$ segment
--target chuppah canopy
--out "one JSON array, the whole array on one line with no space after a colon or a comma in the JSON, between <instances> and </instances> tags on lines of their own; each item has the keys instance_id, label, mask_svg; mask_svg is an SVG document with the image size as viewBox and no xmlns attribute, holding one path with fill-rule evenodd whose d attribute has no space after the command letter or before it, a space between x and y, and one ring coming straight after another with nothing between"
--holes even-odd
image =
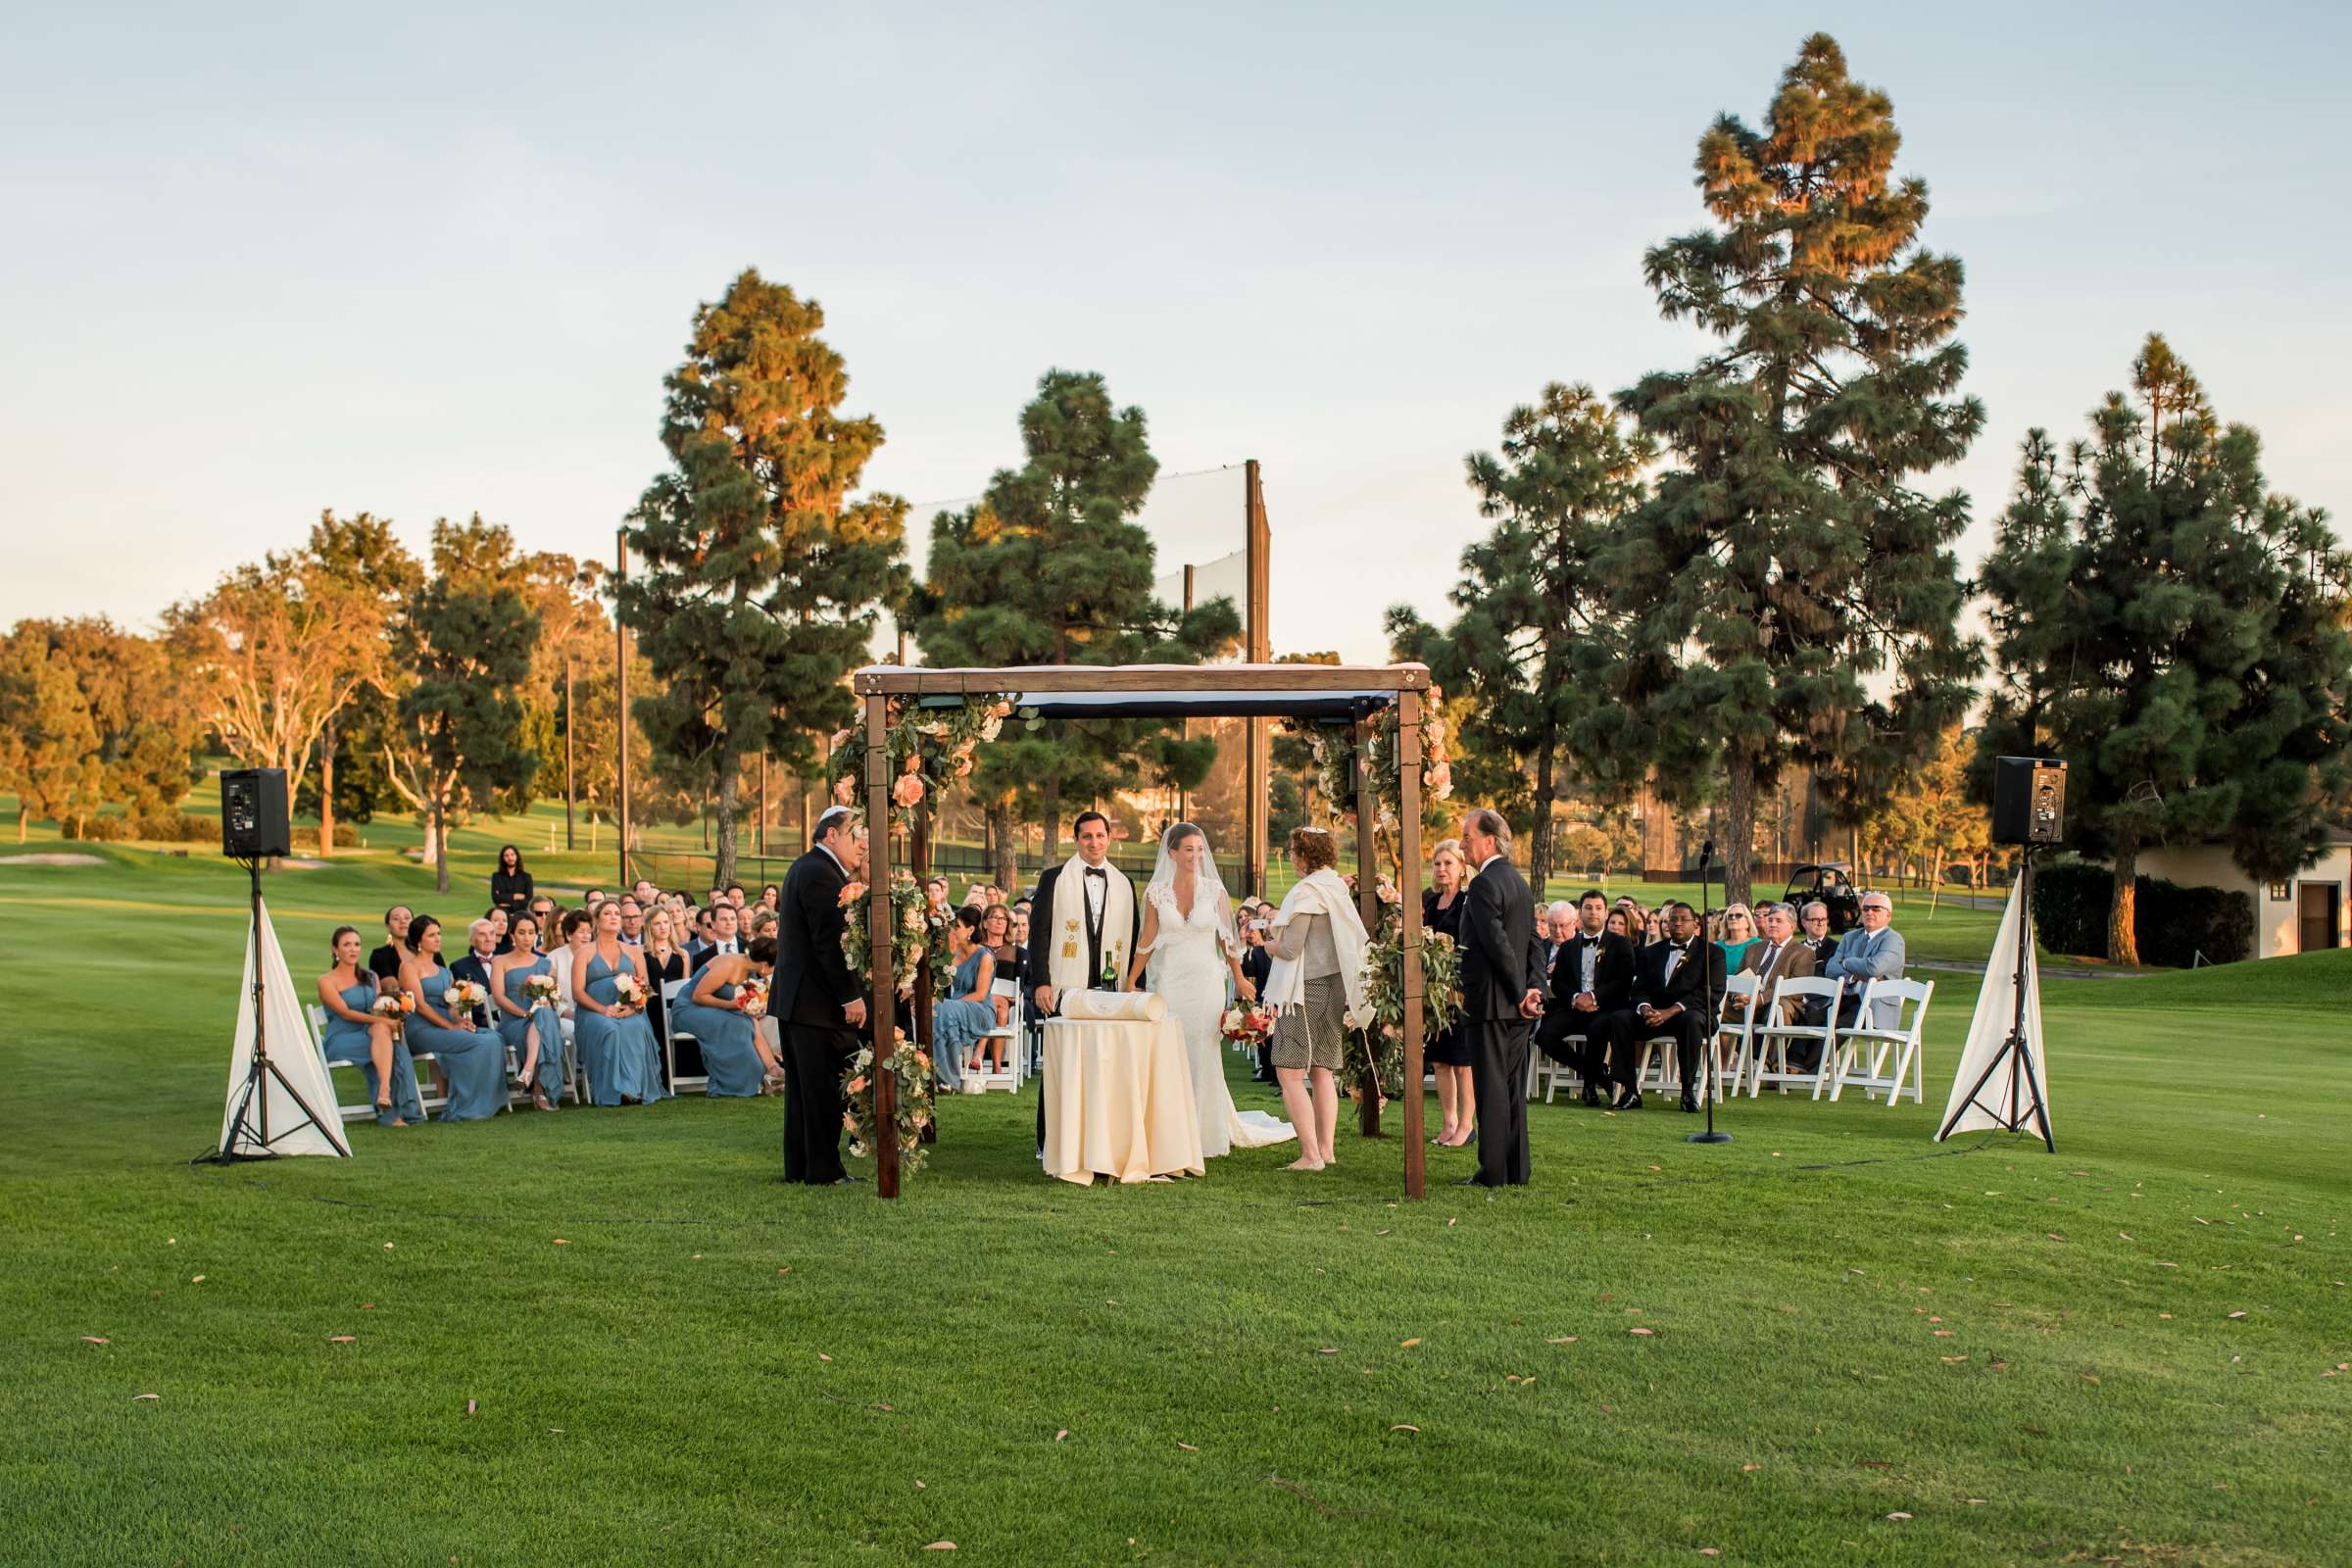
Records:
<instances>
[{"instance_id":1,"label":"chuppah canopy","mask_svg":"<svg viewBox=\"0 0 2352 1568\"><path fill-rule=\"evenodd\" d=\"M863 704L869 855L872 1006L867 1021L877 1063L889 1057L896 1025L891 945L891 768L888 709L893 700L924 707L954 707L970 698L1009 699L1016 711L1044 719L1167 717L1291 717L1361 728L1386 708L1397 708L1405 1076L1403 1156L1405 1193L1423 1197L1422 994L1419 842L1422 705L1432 683L1426 665L1203 664L1200 665L1079 665L929 668L884 665L859 669L852 687ZM874 1073L877 1197L896 1197L899 1178L894 1076ZM1359 768L1356 805L1360 871L1371 865L1372 809L1369 781ZM1376 916L1377 875L1358 875L1358 894L1369 923Z\"/></svg>"}]
</instances>

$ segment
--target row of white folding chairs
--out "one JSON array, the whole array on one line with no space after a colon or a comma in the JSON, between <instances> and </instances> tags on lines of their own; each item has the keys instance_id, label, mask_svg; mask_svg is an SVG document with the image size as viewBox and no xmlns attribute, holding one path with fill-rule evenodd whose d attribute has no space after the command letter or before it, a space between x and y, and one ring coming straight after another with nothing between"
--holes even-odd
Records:
<instances>
[{"instance_id":1,"label":"row of white folding chairs","mask_svg":"<svg viewBox=\"0 0 2352 1568\"><path fill-rule=\"evenodd\" d=\"M571 1046L573 1028L571 1018L559 1019L565 1046L563 1092L584 1104L591 1092L586 1073ZM428 1118L447 1106L447 1097L434 1092L429 1068L436 1060L432 1052L411 1052L412 1062L418 1070L418 1100ZM338 1119L346 1123L374 1117L375 1106L364 1098L356 1102L337 1102ZM506 1047L511 1104L528 1102L530 1090L512 1083L520 1065L514 1047ZM314 1040L322 1042L327 1020L321 1004L306 1004ZM364 1090L366 1075L364 1063L326 1060L330 1083L338 1069L356 1074Z\"/></svg>"}]
</instances>

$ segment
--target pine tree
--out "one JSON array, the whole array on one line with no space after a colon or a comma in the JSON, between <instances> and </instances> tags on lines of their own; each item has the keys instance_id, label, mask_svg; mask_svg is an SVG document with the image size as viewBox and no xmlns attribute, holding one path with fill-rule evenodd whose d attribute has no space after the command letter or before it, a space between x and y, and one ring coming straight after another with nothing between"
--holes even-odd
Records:
<instances>
[{"instance_id":1,"label":"pine tree","mask_svg":"<svg viewBox=\"0 0 2352 1568\"><path fill-rule=\"evenodd\" d=\"M2221 842L2255 879L2287 878L2324 849L2329 809L2340 808L2352 769L2352 645L2345 618L2352 564L2320 513L2268 490L2254 430L2221 423L2196 378L2160 336L2150 335L2132 368L2132 394L2112 392L2090 417L2092 437L2060 453L2041 429L2025 438L2018 487L1982 573L1999 668L1980 756L2060 755L2069 762L2068 816L2076 844L2114 869L2107 955L2117 963L2138 961L2132 894L2140 850L2168 842Z\"/></svg>"},{"instance_id":2,"label":"pine tree","mask_svg":"<svg viewBox=\"0 0 2352 1568\"><path fill-rule=\"evenodd\" d=\"M515 580L515 559L508 529L485 525L477 514L462 527L440 519L433 526L432 574L411 597L395 650L398 662L413 678L396 703L400 741L384 758L394 788L416 808L425 823L425 858L436 866L436 888L448 891L448 831L469 810L489 808L496 793L527 779L538 761L520 735L523 711L520 696L540 625Z\"/></svg>"},{"instance_id":3,"label":"pine tree","mask_svg":"<svg viewBox=\"0 0 2352 1568\"><path fill-rule=\"evenodd\" d=\"M1468 482L1480 494L1479 514L1494 524L1488 535L1462 551L1460 578L1450 597L1458 614L1445 635L1421 639L1421 655L1445 692L1474 699L1480 717L1469 746L1486 754L1503 753L1532 767L1530 880L1540 889L1554 867L1552 805L1565 778L1559 763L1573 757L1589 782L1622 784L1610 767L1624 754L1592 732L1614 730L1607 681L1622 653L1623 613L1616 609L1598 564L1646 491L1642 472L1655 453L1646 435L1626 432L1619 416L1587 385L1551 383L1536 405L1515 407L1504 421L1500 455L1475 452L1465 460Z\"/></svg>"},{"instance_id":4,"label":"pine tree","mask_svg":"<svg viewBox=\"0 0 2352 1568\"><path fill-rule=\"evenodd\" d=\"M903 555L905 502L887 494L854 495L885 433L877 420L840 413L849 382L841 356L817 335L825 321L819 306L747 269L718 303L698 309L684 363L669 376L662 439L673 463L646 491L626 529L634 561L617 593L618 611L664 689L632 704L656 750L676 772L690 773L716 797L716 881L736 876L741 760L765 752L797 774L814 769L811 737L849 723L855 707L843 677L865 662L881 609L902 602L907 589Z\"/></svg>"},{"instance_id":5,"label":"pine tree","mask_svg":"<svg viewBox=\"0 0 2352 1568\"><path fill-rule=\"evenodd\" d=\"M1648 375L1619 398L1674 463L1601 565L1633 619L1633 656L1621 665L1625 722L1609 749L1655 764L1663 791L1691 798L1718 769L1729 896L1747 900L1757 801L1790 763L1813 765L1848 817L1870 807L1965 709L1981 651L1954 629L1963 595L1951 547L1968 521L1964 494L1925 495L1914 484L1963 455L1984 422L1980 404L1957 394L1968 357L1952 336L1961 316L1962 265L1918 247L1929 200L1924 182L1892 173L1900 141L1887 95L1851 80L1837 43L1816 33L1785 74L1760 131L1725 115L1700 138L1696 181L1716 226L1664 243L1645 256L1645 273L1667 319L1691 321L1720 341L1691 370Z\"/></svg>"},{"instance_id":6,"label":"pine tree","mask_svg":"<svg viewBox=\"0 0 2352 1568\"><path fill-rule=\"evenodd\" d=\"M1155 550L1148 532L1135 522L1157 471L1140 408L1115 409L1101 374L1047 371L1020 420L1026 464L997 473L975 507L935 518L926 580L915 605L912 632L926 662L938 665L1102 664L1200 662L1232 647L1241 625L1230 600L1219 598L1182 612L1154 599ZM1045 824L1046 860L1054 859L1063 802L1087 803L1149 778L1168 789L1197 787L1214 757L1213 741L1185 739L1163 721L1067 720L1034 729L1012 726L980 757L971 782L999 844L1006 844L1012 809L1034 810Z\"/></svg>"}]
</instances>

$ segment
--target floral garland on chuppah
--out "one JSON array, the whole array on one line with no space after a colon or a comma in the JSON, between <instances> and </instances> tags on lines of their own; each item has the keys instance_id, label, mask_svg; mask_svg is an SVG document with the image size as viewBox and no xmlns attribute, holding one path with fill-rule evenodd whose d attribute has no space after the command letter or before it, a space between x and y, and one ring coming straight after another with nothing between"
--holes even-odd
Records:
<instances>
[{"instance_id":1,"label":"floral garland on chuppah","mask_svg":"<svg viewBox=\"0 0 2352 1568\"><path fill-rule=\"evenodd\" d=\"M1392 703L1374 716L1366 750L1368 780L1376 813L1375 838L1380 852L1393 866L1397 858L1402 797L1398 757L1398 704ZM1335 819L1354 825L1356 735L1354 725L1327 725L1301 720L1289 721L1290 732L1310 744L1317 769L1317 786ZM1423 802L1450 799L1452 784L1442 692L1434 685L1422 695L1421 746Z\"/></svg>"},{"instance_id":2,"label":"floral garland on chuppah","mask_svg":"<svg viewBox=\"0 0 2352 1568\"><path fill-rule=\"evenodd\" d=\"M995 741L1013 710L1009 700L1000 695L974 694L952 706L930 707L891 698L886 709L886 742L891 773L892 824L898 829L912 831L915 808L972 772L974 752L980 744ZM832 800L840 806L857 807L863 784L864 747L857 729L843 729L832 737L830 775Z\"/></svg>"},{"instance_id":3,"label":"floral garland on chuppah","mask_svg":"<svg viewBox=\"0 0 2352 1568\"><path fill-rule=\"evenodd\" d=\"M952 984L953 965L948 962L944 920L931 912L922 887L906 869L895 870L890 887L893 989L901 999L910 999L914 993L919 964L927 960L932 967L935 997L947 994L941 987ZM842 949L854 972L871 978L870 887L860 879L844 885L839 897L845 915Z\"/></svg>"},{"instance_id":4,"label":"floral garland on chuppah","mask_svg":"<svg viewBox=\"0 0 2352 1568\"><path fill-rule=\"evenodd\" d=\"M921 1135L933 1118L931 1056L909 1042L904 1030L893 1029L893 1052L886 1065L896 1078L895 1116L900 1172L909 1176L919 1171L926 1156ZM849 1154L863 1158L878 1123L874 1107L876 1071L871 1044L861 1046L843 1072L844 1114L843 1125L849 1137Z\"/></svg>"},{"instance_id":5,"label":"floral garland on chuppah","mask_svg":"<svg viewBox=\"0 0 2352 1568\"><path fill-rule=\"evenodd\" d=\"M1362 973L1367 986L1364 1011L1350 1014L1344 1021L1355 1033L1384 1099L1402 1096L1404 1071L1402 914L1400 890L1384 875L1377 884L1379 906L1376 926L1365 949ZM1452 939L1444 933L1424 931L1421 949L1424 1039L1445 1033L1461 1014L1460 955ZM1360 1099L1360 1083L1350 1082L1348 1092L1351 1101Z\"/></svg>"}]
</instances>

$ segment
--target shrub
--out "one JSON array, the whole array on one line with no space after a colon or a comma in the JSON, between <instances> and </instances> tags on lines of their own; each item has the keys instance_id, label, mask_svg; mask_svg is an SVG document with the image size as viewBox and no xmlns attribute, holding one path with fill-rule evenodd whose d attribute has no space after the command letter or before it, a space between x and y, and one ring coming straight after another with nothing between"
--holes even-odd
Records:
<instances>
[{"instance_id":1,"label":"shrub","mask_svg":"<svg viewBox=\"0 0 2352 1568\"><path fill-rule=\"evenodd\" d=\"M61 838L90 842L120 842L135 837L128 818L103 814L89 817L78 824L70 819L60 822Z\"/></svg>"},{"instance_id":2,"label":"shrub","mask_svg":"<svg viewBox=\"0 0 2352 1568\"><path fill-rule=\"evenodd\" d=\"M148 842L190 843L217 839L220 832L219 820L168 808L153 808L140 813L136 820L136 837Z\"/></svg>"},{"instance_id":3,"label":"shrub","mask_svg":"<svg viewBox=\"0 0 2352 1568\"><path fill-rule=\"evenodd\" d=\"M2239 962L2252 953L2255 919L2251 901L2243 894L2208 887L2186 887L2143 874L2135 879L2134 932L2143 964L2188 968L2201 952L2205 963ZM2051 952L2102 957L2106 951L2106 924L2113 894L2113 874L2106 866L2064 860L2036 869L2032 906L2038 941Z\"/></svg>"}]
</instances>

